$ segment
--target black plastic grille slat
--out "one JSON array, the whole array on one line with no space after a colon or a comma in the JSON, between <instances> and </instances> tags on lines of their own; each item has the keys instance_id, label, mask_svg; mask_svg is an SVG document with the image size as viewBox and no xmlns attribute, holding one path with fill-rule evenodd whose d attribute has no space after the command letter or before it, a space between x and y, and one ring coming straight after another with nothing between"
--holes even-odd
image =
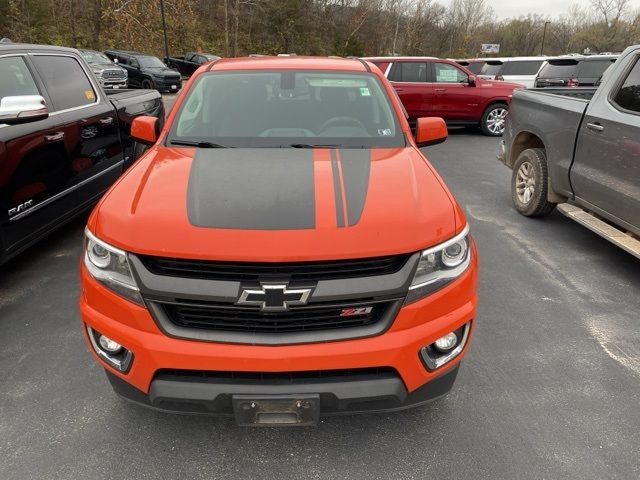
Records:
<instances>
[{"instance_id":1,"label":"black plastic grille slat","mask_svg":"<svg viewBox=\"0 0 640 480\"><path fill-rule=\"evenodd\" d=\"M394 273L400 270L408 260L409 254L365 259L312 262L282 263L251 263L219 262L144 256L140 257L146 268L155 274L161 275L215 280L240 281L252 281L256 282L266 277L275 277L286 278L291 281L304 282L383 275Z\"/></svg>"},{"instance_id":2,"label":"black plastic grille slat","mask_svg":"<svg viewBox=\"0 0 640 480\"><path fill-rule=\"evenodd\" d=\"M262 382L266 381L285 382L292 382L310 380L325 380L330 381L334 379L345 379L347 378L352 380L393 376L398 377L396 370L391 367L372 367L366 368L331 370L303 371L295 372L256 372L222 371L181 370L173 369L162 369L157 371L155 377L160 377L166 379L177 379L181 378L211 380L236 380Z\"/></svg>"},{"instance_id":3,"label":"black plastic grille slat","mask_svg":"<svg viewBox=\"0 0 640 480\"><path fill-rule=\"evenodd\" d=\"M384 302L371 305L372 311L362 315L341 317L342 310L350 306L307 308L275 313L265 312L255 309L234 310L213 305L198 306L175 304L166 304L162 306L169 320L176 325L181 327L219 331L235 332L278 333L325 330L344 328L360 327L373 324L380 320L391 302Z\"/></svg>"}]
</instances>

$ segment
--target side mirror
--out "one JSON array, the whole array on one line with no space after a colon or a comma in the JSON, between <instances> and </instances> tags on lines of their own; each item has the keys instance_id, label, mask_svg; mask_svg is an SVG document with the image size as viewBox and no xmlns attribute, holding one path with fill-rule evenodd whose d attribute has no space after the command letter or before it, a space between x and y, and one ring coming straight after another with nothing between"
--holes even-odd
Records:
<instances>
[{"instance_id":1,"label":"side mirror","mask_svg":"<svg viewBox=\"0 0 640 480\"><path fill-rule=\"evenodd\" d=\"M131 127L131 135L136 141L149 146L155 144L158 138L159 134L158 130L159 126L157 118L149 116L139 116L134 118Z\"/></svg>"},{"instance_id":2,"label":"side mirror","mask_svg":"<svg viewBox=\"0 0 640 480\"><path fill-rule=\"evenodd\" d=\"M38 95L25 95L21 96L7 96L0 100L0 124L16 124L36 121L48 118L49 111L42 96Z\"/></svg>"},{"instance_id":3,"label":"side mirror","mask_svg":"<svg viewBox=\"0 0 640 480\"><path fill-rule=\"evenodd\" d=\"M476 86L476 77L473 76L469 76L468 78L468 82L469 86Z\"/></svg>"},{"instance_id":4,"label":"side mirror","mask_svg":"<svg viewBox=\"0 0 640 480\"><path fill-rule=\"evenodd\" d=\"M444 142L448 136L448 132L446 124L442 118L438 117L427 117L423 118L418 118L417 121L415 138L416 144L420 147L424 147L438 144Z\"/></svg>"}]
</instances>

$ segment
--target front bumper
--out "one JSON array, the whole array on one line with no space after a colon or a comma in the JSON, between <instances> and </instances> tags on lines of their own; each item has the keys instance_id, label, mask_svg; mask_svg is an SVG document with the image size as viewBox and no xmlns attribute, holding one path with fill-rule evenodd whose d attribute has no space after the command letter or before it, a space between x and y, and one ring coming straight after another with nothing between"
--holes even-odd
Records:
<instances>
[{"instance_id":1,"label":"front bumper","mask_svg":"<svg viewBox=\"0 0 640 480\"><path fill-rule=\"evenodd\" d=\"M410 392L406 388L399 377L390 373L376 377L355 379L323 380L296 382L273 382L257 384L247 381L230 380L158 375L152 382L148 394L137 389L107 369L107 376L115 392L123 398L139 405L161 411L173 413L234 416L233 403L233 395L249 395L259 397L274 395L318 395L320 400L320 411L323 416L402 410L424 404L446 395L451 389L458 373L460 362L440 373L435 379Z\"/></svg>"},{"instance_id":2,"label":"front bumper","mask_svg":"<svg viewBox=\"0 0 640 480\"><path fill-rule=\"evenodd\" d=\"M99 84L105 89L126 89L128 85L128 78L120 79L122 78L114 79L106 79L98 77Z\"/></svg>"},{"instance_id":3,"label":"front bumper","mask_svg":"<svg viewBox=\"0 0 640 480\"><path fill-rule=\"evenodd\" d=\"M181 89L182 83L181 79L171 80L162 80L154 78L154 83L157 90L162 91L177 92Z\"/></svg>"},{"instance_id":4,"label":"front bumper","mask_svg":"<svg viewBox=\"0 0 640 480\"><path fill-rule=\"evenodd\" d=\"M228 403L222 406L230 395L242 393L259 394L273 394L288 391L286 385L246 384L173 378L169 380L160 376L161 371L172 370L198 372L296 372L343 371L351 369L387 368L396 373L393 378L374 378L374 383L350 384L350 380L294 385L296 394L311 392L321 395L321 414L355 411L396 409L421 403L442 395L451 388L459 362L468 348L474 327L477 279L477 252L472 242L472 261L468 269L451 284L416 302L402 307L386 332L374 336L328 342L285 345L257 345L214 342L169 337L160 330L147 309L126 301L98 283L81 267L82 290L80 308L83 323L114 340L133 352L134 359L130 369L125 375L106 365L90 346L93 354L106 369L112 384L118 393L139 403L165 410L198 413L228 413ZM432 343L438 338L468 323L470 327L469 338L461 353L447 364L433 371L426 369L419 354L421 348ZM371 402L371 408L362 407L364 400ZM351 399L344 391L356 392Z\"/></svg>"}]
</instances>

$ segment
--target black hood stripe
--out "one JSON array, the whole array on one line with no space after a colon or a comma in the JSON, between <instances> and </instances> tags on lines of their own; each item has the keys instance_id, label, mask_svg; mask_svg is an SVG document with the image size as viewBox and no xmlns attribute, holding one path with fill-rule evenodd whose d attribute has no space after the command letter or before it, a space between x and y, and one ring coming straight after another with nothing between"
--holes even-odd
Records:
<instances>
[{"instance_id":1,"label":"black hood stripe","mask_svg":"<svg viewBox=\"0 0 640 480\"><path fill-rule=\"evenodd\" d=\"M371 149L342 149L339 153L345 196L345 200L347 208L348 225L352 226L358 223L364 209L368 189L371 163Z\"/></svg>"},{"instance_id":2,"label":"black hood stripe","mask_svg":"<svg viewBox=\"0 0 640 480\"><path fill-rule=\"evenodd\" d=\"M338 163L337 150L333 149L331 151L331 161L333 177L334 196L335 200L337 227L345 227L344 212L344 206L342 192L342 180Z\"/></svg>"},{"instance_id":3,"label":"black hood stripe","mask_svg":"<svg viewBox=\"0 0 640 480\"><path fill-rule=\"evenodd\" d=\"M197 227L216 228L268 230L315 229L315 197L313 151L298 149L264 149L198 149L192 161L187 194L187 210L190 223Z\"/></svg>"}]
</instances>

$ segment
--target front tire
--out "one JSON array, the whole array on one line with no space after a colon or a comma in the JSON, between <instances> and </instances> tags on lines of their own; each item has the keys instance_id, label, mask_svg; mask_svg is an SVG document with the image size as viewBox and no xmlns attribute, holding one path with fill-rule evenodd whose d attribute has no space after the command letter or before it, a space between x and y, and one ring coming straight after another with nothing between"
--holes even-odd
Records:
<instances>
[{"instance_id":1,"label":"front tire","mask_svg":"<svg viewBox=\"0 0 640 480\"><path fill-rule=\"evenodd\" d=\"M508 109L507 105L503 103L498 103L489 106L485 111L481 119L480 126L483 133L488 136L502 136L505 128L505 121Z\"/></svg>"},{"instance_id":2,"label":"front tire","mask_svg":"<svg viewBox=\"0 0 640 480\"><path fill-rule=\"evenodd\" d=\"M557 204L547 201L548 189L548 182L549 180L545 149L533 148L522 151L516 160L513 169L511 183L512 199L514 203L516 210L521 214L528 217L542 217L551 213L555 208Z\"/></svg>"},{"instance_id":3,"label":"front tire","mask_svg":"<svg viewBox=\"0 0 640 480\"><path fill-rule=\"evenodd\" d=\"M141 87L144 89L155 89L155 88L152 81L148 79L144 79L142 82Z\"/></svg>"}]
</instances>

